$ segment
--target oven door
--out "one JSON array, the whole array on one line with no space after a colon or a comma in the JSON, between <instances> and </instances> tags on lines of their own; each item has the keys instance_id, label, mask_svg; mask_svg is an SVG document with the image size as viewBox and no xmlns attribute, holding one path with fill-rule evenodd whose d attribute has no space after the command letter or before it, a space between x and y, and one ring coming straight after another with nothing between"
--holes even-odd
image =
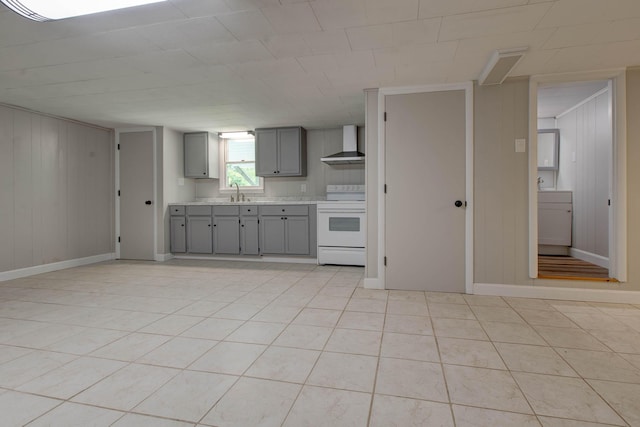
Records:
<instances>
[{"instance_id":1,"label":"oven door","mask_svg":"<svg viewBox=\"0 0 640 427\"><path fill-rule=\"evenodd\" d=\"M338 209L318 209L318 246L365 248L365 213L361 211L346 211Z\"/></svg>"}]
</instances>

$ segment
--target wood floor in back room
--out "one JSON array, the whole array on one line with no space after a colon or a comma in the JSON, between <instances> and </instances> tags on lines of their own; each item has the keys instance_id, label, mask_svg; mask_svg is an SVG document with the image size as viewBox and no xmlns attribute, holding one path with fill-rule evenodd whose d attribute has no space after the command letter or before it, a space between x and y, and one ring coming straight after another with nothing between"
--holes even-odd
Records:
<instances>
[{"instance_id":1,"label":"wood floor in back room","mask_svg":"<svg viewBox=\"0 0 640 427\"><path fill-rule=\"evenodd\" d=\"M540 255L538 258L538 269L539 277L547 278L552 277L603 280L610 280L608 269L599 266L570 256L548 256Z\"/></svg>"}]
</instances>

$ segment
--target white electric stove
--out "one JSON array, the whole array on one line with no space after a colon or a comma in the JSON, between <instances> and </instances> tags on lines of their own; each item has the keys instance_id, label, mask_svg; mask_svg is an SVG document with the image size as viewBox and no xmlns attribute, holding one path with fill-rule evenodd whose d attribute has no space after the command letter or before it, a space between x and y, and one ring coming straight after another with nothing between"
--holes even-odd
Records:
<instances>
[{"instance_id":1,"label":"white electric stove","mask_svg":"<svg viewBox=\"0 0 640 427\"><path fill-rule=\"evenodd\" d=\"M352 265L359 266L365 266L365 226L366 222L365 185L327 185L327 200L318 202L317 208L318 212L317 218L318 232L318 264Z\"/></svg>"}]
</instances>

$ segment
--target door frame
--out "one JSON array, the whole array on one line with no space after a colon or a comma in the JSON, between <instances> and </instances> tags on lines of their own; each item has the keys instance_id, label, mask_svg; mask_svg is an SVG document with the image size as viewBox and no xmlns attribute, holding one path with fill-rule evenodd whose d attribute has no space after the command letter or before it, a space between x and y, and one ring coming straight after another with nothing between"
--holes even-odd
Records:
<instances>
[{"instance_id":1,"label":"door frame","mask_svg":"<svg viewBox=\"0 0 640 427\"><path fill-rule=\"evenodd\" d=\"M121 249L118 239L120 235L120 198L117 193L120 188L120 152L119 148L120 140L120 135L125 133L144 132L152 132L153 158L153 216L153 252L155 261L162 261L161 257L158 252L157 248L158 244L158 203L160 199L158 196L157 173L157 131L155 127L137 127L133 128L117 128L115 131L115 143L114 147L115 153L115 189L114 193L115 197L115 238L116 259L120 259Z\"/></svg>"},{"instance_id":2,"label":"door frame","mask_svg":"<svg viewBox=\"0 0 640 427\"><path fill-rule=\"evenodd\" d=\"M386 203L384 189L386 178L385 159L386 147L385 124L384 117L386 96L407 94L465 90L465 119L466 123L465 148L465 158L466 180L465 189L467 206L465 210L465 290L467 294L472 294L474 276L473 265L473 249L474 245L473 236L474 214L473 192L474 182L473 173L474 143L473 82L468 82L459 83L415 86L387 88L380 88L378 92L378 216L378 286L382 289L386 289L386 274L384 262L386 247Z\"/></svg>"},{"instance_id":3,"label":"door frame","mask_svg":"<svg viewBox=\"0 0 640 427\"><path fill-rule=\"evenodd\" d=\"M626 118L626 71L622 69L608 70L589 72L554 74L531 76L529 87L529 136L530 146L528 158L529 164L529 277L533 279L538 279L538 232L537 161L537 126L538 86L542 84L574 82L596 80L609 80L612 87L611 94L612 121L613 135L612 139L611 204L609 219L609 276L615 278L621 282L627 282L627 167L626 163L627 149Z\"/></svg>"}]
</instances>

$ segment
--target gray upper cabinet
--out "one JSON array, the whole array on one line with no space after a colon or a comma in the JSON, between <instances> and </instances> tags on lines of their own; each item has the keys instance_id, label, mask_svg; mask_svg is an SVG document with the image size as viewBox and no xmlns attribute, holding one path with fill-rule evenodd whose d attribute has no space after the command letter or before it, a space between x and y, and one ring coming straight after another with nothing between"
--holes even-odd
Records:
<instances>
[{"instance_id":1,"label":"gray upper cabinet","mask_svg":"<svg viewBox=\"0 0 640 427\"><path fill-rule=\"evenodd\" d=\"M218 150L218 141L217 136L206 132L197 132L193 133L184 133L184 176L187 178L219 178Z\"/></svg>"},{"instance_id":2,"label":"gray upper cabinet","mask_svg":"<svg viewBox=\"0 0 640 427\"><path fill-rule=\"evenodd\" d=\"M256 175L261 176L276 176L278 167L278 154L277 129L256 129L255 135L256 139Z\"/></svg>"},{"instance_id":3,"label":"gray upper cabinet","mask_svg":"<svg viewBox=\"0 0 640 427\"><path fill-rule=\"evenodd\" d=\"M307 172L306 167L307 156L306 149L306 130L301 127L290 127L286 128L255 129L256 141L256 175L261 176L269 177L276 176L306 176Z\"/></svg>"}]
</instances>

